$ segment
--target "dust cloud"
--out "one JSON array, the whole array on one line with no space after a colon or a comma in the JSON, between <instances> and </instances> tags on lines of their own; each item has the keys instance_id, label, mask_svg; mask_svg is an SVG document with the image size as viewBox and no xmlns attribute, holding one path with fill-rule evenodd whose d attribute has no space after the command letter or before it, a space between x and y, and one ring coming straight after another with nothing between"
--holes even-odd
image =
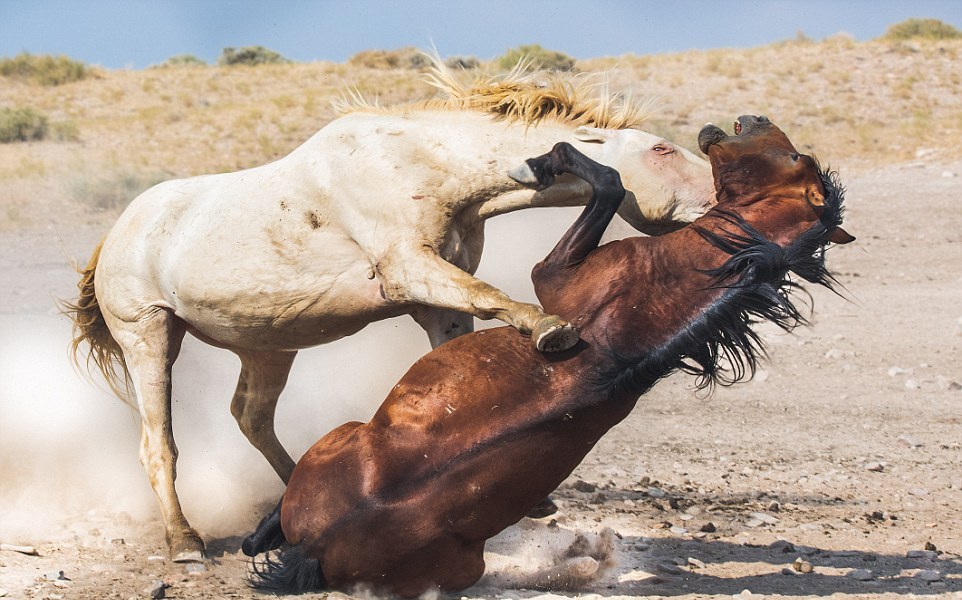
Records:
<instances>
[{"instance_id":1,"label":"dust cloud","mask_svg":"<svg viewBox=\"0 0 962 600\"><path fill-rule=\"evenodd\" d=\"M130 516L135 520L160 520L156 502L139 461L139 415L74 369L67 358L70 322L52 310L45 314L0 314L0 507L0 540L13 543L69 535L69 519L93 511ZM177 487L186 515L203 536L245 535L282 493L284 487L260 454L249 444L230 415L229 406L240 364L230 352L211 348L188 336L174 369L173 420L179 454ZM301 352L278 406L276 428L283 444L295 459L330 429L350 420L367 420L410 365L430 349L425 335L411 319L404 317L374 324L348 339ZM486 250L478 275L521 301L535 301L529 270L549 251L580 210L571 208L530 211L503 216L488 223ZM500 326L500 322L476 323L476 327Z\"/></svg>"}]
</instances>

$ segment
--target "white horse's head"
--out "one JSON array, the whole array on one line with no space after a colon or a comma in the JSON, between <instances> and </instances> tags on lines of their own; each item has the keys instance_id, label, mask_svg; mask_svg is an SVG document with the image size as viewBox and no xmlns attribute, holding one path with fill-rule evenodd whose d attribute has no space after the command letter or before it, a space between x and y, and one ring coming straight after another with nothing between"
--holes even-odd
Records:
<instances>
[{"instance_id":1,"label":"white horse's head","mask_svg":"<svg viewBox=\"0 0 962 600\"><path fill-rule=\"evenodd\" d=\"M699 217L715 204L715 192L710 164L692 153L661 137L635 129L606 129L582 126L575 131L575 138L583 142L604 144L599 152L593 153L598 161L618 170L627 193L618 214L636 229L644 233L656 235L679 228Z\"/></svg>"}]
</instances>

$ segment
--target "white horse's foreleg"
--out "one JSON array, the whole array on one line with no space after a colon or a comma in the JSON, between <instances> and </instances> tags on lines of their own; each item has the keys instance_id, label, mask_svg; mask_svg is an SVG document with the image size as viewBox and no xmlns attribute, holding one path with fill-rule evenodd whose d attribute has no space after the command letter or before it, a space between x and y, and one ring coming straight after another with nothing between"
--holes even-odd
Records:
<instances>
[{"instance_id":1,"label":"white horse's foreleg","mask_svg":"<svg viewBox=\"0 0 962 600\"><path fill-rule=\"evenodd\" d=\"M428 247L406 251L397 248L395 254L377 263L376 268L384 294L390 299L399 302L410 302L467 313L483 320L498 319L531 336L539 350L558 351L568 349L578 341L578 335L569 324L559 317L545 314L537 305L514 301L499 289L476 278L445 260Z\"/></svg>"},{"instance_id":2,"label":"white horse's foreleg","mask_svg":"<svg viewBox=\"0 0 962 600\"><path fill-rule=\"evenodd\" d=\"M412 312L411 316L425 331L429 338L432 348L436 348L444 343L461 335L474 331L473 317L471 314L445 309L424 306Z\"/></svg>"},{"instance_id":3,"label":"white horse's foreleg","mask_svg":"<svg viewBox=\"0 0 962 600\"><path fill-rule=\"evenodd\" d=\"M238 383L231 405L231 411L241 430L255 448L261 452L286 485L296 464L278 440L274 427L274 418L277 401L286 384L296 352L244 352L238 354L241 360L241 371Z\"/></svg>"},{"instance_id":4,"label":"white horse's foreleg","mask_svg":"<svg viewBox=\"0 0 962 600\"><path fill-rule=\"evenodd\" d=\"M135 321L123 321L106 315L111 331L121 347L133 382L142 421L140 458L159 502L166 529L166 537L172 559L176 561L198 561L204 559L204 544L197 532L191 528L184 514L175 489L177 450L173 436L171 416L171 368L178 355L186 330L185 324L166 309L154 308Z\"/></svg>"}]
</instances>

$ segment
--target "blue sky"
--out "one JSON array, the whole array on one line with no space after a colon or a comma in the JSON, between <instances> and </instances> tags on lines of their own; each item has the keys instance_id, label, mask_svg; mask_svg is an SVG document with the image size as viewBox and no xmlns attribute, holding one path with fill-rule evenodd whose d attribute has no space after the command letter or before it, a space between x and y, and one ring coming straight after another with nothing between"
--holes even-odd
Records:
<instances>
[{"instance_id":1,"label":"blue sky","mask_svg":"<svg viewBox=\"0 0 962 600\"><path fill-rule=\"evenodd\" d=\"M794 37L799 30L816 40L844 31L863 41L882 35L889 25L911 17L935 17L962 29L962 0L773 0L767 1L681 0L474 0L470 1L308 0L265 1L233 0L0 0L0 56L11 56L23 51L39 54L60 54L109 68L144 68L178 54L192 54L212 63L226 46L264 45L296 61L329 60L341 62L362 49L414 46L427 49L433 43L442 55L469 55L488 60L517 45L534 43L581 58L682 51L689 49L756 46Z\"/></svg>"}]
</instances>

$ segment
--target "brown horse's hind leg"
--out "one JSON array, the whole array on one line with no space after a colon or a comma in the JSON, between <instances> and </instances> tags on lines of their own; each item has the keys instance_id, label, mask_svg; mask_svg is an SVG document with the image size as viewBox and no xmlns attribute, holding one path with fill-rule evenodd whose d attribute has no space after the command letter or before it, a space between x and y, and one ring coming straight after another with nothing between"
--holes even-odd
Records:
<instances>
[{"instance_id":1,"label":"brown horse's hind leg","mask_svg":"<svg viewBox=\"0 0 962 600\"><path fill-rule=\"evenodd\" d=\"M113 335L122 349L132 380L142 421L142 432L140 457L159 502L166 529L167 541L173 561L198 561L204 559L204 542L190 526L183 513L175 488L177 449L173 438L171 418L171 368L179 353L186 330L185 325L168 310L160 308L150 308L134 321L124 321L105 313L105 317Z\"/></svg>"},{"instance_id":2,"label":"brown horse's hind leg","mask_svg":"<svg viewBox=\"0 0 962 600\"><path fill-rule=\"evenodd\" d=\"M295 463L280 443L274 429L274 417L277 401L286 384L296 352L238 352L242 365L238 383L231 405L231 411L241 430L255 448L259 450L282 480L287 484L293 471Z\"/></svg>"}]
</instances>

